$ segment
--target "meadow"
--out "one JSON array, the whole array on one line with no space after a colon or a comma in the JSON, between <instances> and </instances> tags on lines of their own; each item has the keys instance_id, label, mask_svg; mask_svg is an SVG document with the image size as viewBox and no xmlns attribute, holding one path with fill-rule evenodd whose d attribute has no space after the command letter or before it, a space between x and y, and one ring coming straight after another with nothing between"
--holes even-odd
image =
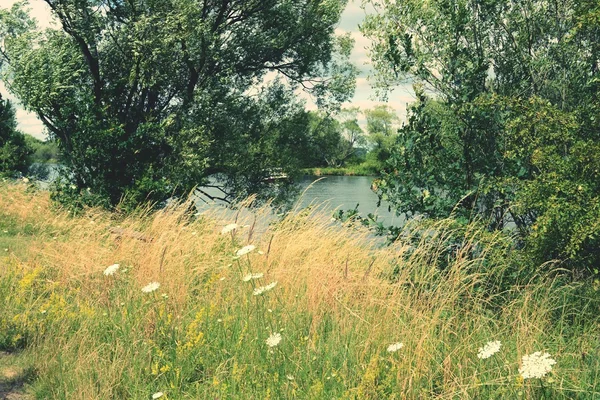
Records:
<instances>
[{"instance_id":1,"label":"meadow","mask_svg":"<svg viewBox=\"0 0 600 400\"><path fill-rule=\"evenodd\" d=\"M411 224L398 242L384 247L363 228L336 224L318 208L293 212L263 229L259 222L269 210L263 208L236 218L216 209L194 216L187 204L175 204L157 212L145 209L126 215L91 209L74 216L52 205L48 194L23 183L0 183L0 352L0 388L16 375L25 383L18 391L23 398L58 399L589 399L600 398L600 329L598 288L588 282L569 282L556 264L547 263L531 274L515 266L510 242L502 233L490 234L476 223L459 232L450 221ZM461 239L449 252L448 237Z\"/></svg>"}]
</instances>

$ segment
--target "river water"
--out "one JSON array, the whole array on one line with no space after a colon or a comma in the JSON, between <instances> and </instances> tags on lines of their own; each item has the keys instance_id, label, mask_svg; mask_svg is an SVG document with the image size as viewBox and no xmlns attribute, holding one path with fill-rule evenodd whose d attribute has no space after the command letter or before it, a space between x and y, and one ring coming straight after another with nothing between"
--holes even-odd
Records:
<instances>
[{"instance_id":1,"label":"river water","mask_svg":"<svg viewBox=\"0 0 600 400\"><path fill-rule=\"evenodd\" d=\"M358 210L360 215L365 216L370 213L377 215L379 220L383 222L387 225L397 225L403 223L405 218L396 216L393 211L388 210L389 204L383 201L381 206L377 208L378 197L371 189L371 184L374 178L362 176L342 176L310 177L306 176L299 182L302 192L298 200L300 208L304 208L312 204L322 204L324 210L332 212L339 209L344 210L354 209L358 204Z\"/></svg>"},{"instance_id":2,"label":"river water","mask_svg":"<svg viewBox=\"0 0 600 400\"><path fill-rule=\"evenodd\" d=\"M405 220L404 216L396 216L393 211L388 210L389 204L384 202L377 208L378 197L371 189L371 184L374 178L362 176L332 176L320 177L306 176L297 182L300 190L298 196L292 203L292 208L298 210L316 206L327 215L331 215L338 210L351 210L358 206L359 215L366 217L370 213L376 215L380 221L387 225L402 225ZM220 204L216 202L207 202L199 200L196 204L201 211ZM222 193L210 188L203 188L210 196L218 196Z\"/></svg>"},{"instance_id":3,"label":"river water","mask_svg":"<svg viewBox=\"0 0 600 400\"><path fill-rule=\"evenodd\" d=\"M379 220L386 225L402 225L405 220L404 216L396 216L393 210L390 212L388 203L384 202L377 208L378 196L370 189L374 177L358 176L328 176L322 177L306 176L299 180L300 193L295 202L295 208L300 209L317 205L325 212L333 214L335 210L348 210L353 209L358 205L359 214L365 216L370 213L377 215ZM49 182L57 177L58 166L49 164ZM208 204L198 201L198 207L205 209ZM206 189L211 195L218 195L222 194L210 189Z\"/></svg>"}]
</instances>

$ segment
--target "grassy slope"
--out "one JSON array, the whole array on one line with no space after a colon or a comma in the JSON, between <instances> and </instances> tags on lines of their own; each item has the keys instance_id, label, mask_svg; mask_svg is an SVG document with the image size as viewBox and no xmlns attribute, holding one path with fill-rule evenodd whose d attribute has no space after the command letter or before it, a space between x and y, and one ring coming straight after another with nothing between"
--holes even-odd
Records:
<instances>
[{"instance_id":1,"label":"grassy slope","mask_svg":"<svg viewBox=\"0 0 600 400\"><path fill-rule=\"evenodd\" d=\"M25 185L4 185L0 187L0 249L0 284L0 349L23 349L20 363L35 366L35 378L27 390L39 398L97 399L125 398L146 399L159 390L167 399L247 399L518 398L600 398L599 325L586 312L594 300L574 299L571 287L556 287L550 279L508 289L511 301L488 295L481 286L504 277L500 258L483 249L476 261L467 257L479 232L468 231L455 260L442 274L435 265L444 247L440 239L449 233L443 222L430 232L429 239L414 247L402 242L386 249L371 246L363 233L337 229L317 214L296 214L260 233L252 227L222 236L219 230L230 221L215 212L190 222L179 208L124 218L95 210L74 219L51 208L47 194L25 190ZM521 356L538 350L547 351L558 361L548 379L522 380L517 373ZM502 340L501 352L486 360L477 359L477 349L489 340ZM125 232L139 232L153 241L111 234L109 228L118 226ZM277 281L277 287L261 296L253 296L253 287ZM235 251L250 242L258 248L248 255L234 260ZM283 341L272 349L265 344L268 335L280 331ZM250 271L265 273L260 280L243 282L241 278ZM114 276L103 276L103 269L116 262L122 266ZM140 289L153 280L161 284L156 292L144 293ZM401 341L405 346L394 354L386 351L389 344Z\"/></svg>"}]
</instances>

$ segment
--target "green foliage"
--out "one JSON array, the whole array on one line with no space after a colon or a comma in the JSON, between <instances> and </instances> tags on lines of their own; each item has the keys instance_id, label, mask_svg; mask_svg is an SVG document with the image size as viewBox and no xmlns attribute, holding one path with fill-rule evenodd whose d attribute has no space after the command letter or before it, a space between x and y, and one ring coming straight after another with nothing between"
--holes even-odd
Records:
<instances>
[{"instance_id":1,"label":"green foliage","mask_svg":"<svg viewBox=\"0 0 600 400\"><path fill-rule=\"evenodd\" d=\"M365 145L366 139L361 128L358 123L357 118L358 109L344 109L334 114L319 112L307 112L307 141L304 148L303 167L318 167L339 168L355 162L360 159L357 154L360 147Z\"/></svg>"},{"instance_id":2,"label":"green foliage","mask_svg":"<svg viewBox=\"0 0 600 400\"><path fill-rule=\"evenodd\" d=\"M534 265L558 258L577 275L589 275L600 260L600 244L594 232L599 224L597 172L600 149L596 144L600 137L598 90L600 76L597 61L600 55L598 22L599 8L598 3L569 1L558 4L540 0L532 2L461 0L423 3L411 0L397 5L386 1L372 1L384 11L370 17L362 30L374 40L373 57L381 87L392 87L407 77L414 78L417 100L409 109L407 123L402 127L383 176L377 183L381 197L395 204L399 213L419 213L438 218L452 214L467 219L479 214L487 219L491 230L514 226L530 263Z\"/></svg>"},{"instance_id":3,"label":"green foliage","mask_svg":"<svg viewBox=\"0 0 600 400\"><path fill-rule=\"evenodd\" d=\"M367 122L368 141L370 144L369 159L382 165L391 156L391 149L394 143L396 136L395 128L398 122L398 118L394 111L391 107L384 105L379 105L371 109L364 111Z\"/></svg>"},{"instance_id":4,"label":"green foliage","mask_svg":"<svg viewBox=\"0 0 600 400\"><path fill-rule=\"evenodd\" d=\"M59 154L58 143L53 140L49 140L43 141L36 138L30 135L25 135L25 140L28 146L32 149L31 160L34 163L57 163L59 159Z\"/></svg>"},{"instance_id":5,"label":"green foliage","mask_svg":"<svg viewBox=\"0 0 600 400\"><path fill-rule=\"evenodd\" d=\"M248 1L140 0L126 2L63 0L46 0L47 4L59 22L60 30L35 31L26 13L17 6L0 14L1 60L9 89L20 98L26 108L36 113L59 145L63 162L67 166L65 178L79 189L89 188L113 206L123 200L133 204L147 201L158 205L171 196L187 195L195 186L206 183L208 175L218 173L223 176L229 198L266 189L268 195L273 188L263 184L275 167L291 175L298 159L293 147L298 139L292 131L301 117L293 104L286 103L294 89L300 85L316 96L320 107L333 110L353 92L356 70L347 61L352 45L350 36L335 38L334 30L345 4L344 0L295 1L287 0ZM278 81L257 94L257 86L268 72L276 72L288 80L285 89Z\"/></svg>"},{"instance_id":6,"label":"green foliage","mask_svg":"<svg viewBox=\"0 0 600 400\"><path fill-rule=\"evenodd\" d=\"M28 145L25 136L17 130L16 125L15 111L9 100L3 100L0 95L0 176L13 176L16 174L26 174L29 163L29 156L32 151Z\"/></svg>"}]
</instances>

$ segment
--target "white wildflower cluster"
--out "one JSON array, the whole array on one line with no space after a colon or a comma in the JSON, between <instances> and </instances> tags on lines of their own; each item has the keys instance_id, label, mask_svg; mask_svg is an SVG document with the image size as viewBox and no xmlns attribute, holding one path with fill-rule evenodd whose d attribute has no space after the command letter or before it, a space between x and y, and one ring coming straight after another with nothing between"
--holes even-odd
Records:
<instances>
[{"instance_id":1,"label":"white wildflower cluster","mask_svg":"<svg viewBox=\"0 0 600 400\"><path fill-rule=\"evenodd\" d=\"M543 378L546 374L552 370L552 366L556 364L555 360L551 358L549 353L543 353L539 351L532 354L523 356L522 359L522 365L519 369L519 373L524 379L537 378Z\"/></svg>"},{"instance_id":2,"label":"white wildflower cluster","mask_svg":"<svg viewBox=\"0 0 600 400\"><path fill-rule=\"evenodd\" d=\"M152 282L142 288L142 292L146 293L150 293L156 290L160 287L160 283L156 282Z\"/></svg>"},{"instance_id":3,"label":"white wildflower cluster","mask_svg":"<svg viewBox=\"0 0 600 400\"><path fill-rule=\"evenodd\" d=\"M486 359L499 352L501 346L501 342L499 341L491 341L487 343L483 346L484 347L479 348L478 352L477 357L481 359Z\"/></svg>"},{"instance_id":4,"label":"white wildflower cluster","mask_svg":"<svg viewBox=\"0 0 600 400\"><path fill-rule=\"evenodd\" d=\"M247 254L253 251L256 247L257 246L252 245L248 245L243 247L236 252L236 255L239 257Z\"/></svg>"},{"instance_id":5,"label":"white wildflower cluster","mask_svg":"<svg viewBox=\"0 0 600 400\"><path fill-rule=\"evenodd\" d=\"M254 289L253 294L254 295L256 296L261 295L268 291L272 290L277 284L277 282L275 281L265 286L258 287Z\"/></svg>"},{"instance_id":6,"label":"white wildflower cluster","mask_svg":"<svg viewBox=\"0 0 600 400\"><path fill-rule=\"evenodd\" d=\"M387 351L391 353L399 350L404 346L402 342L399 342L391 344L387 347Z\"/></svg>"},{"instance_id":7,"label":"white wildflower cluster","mask_svg":"<svg viewBox=\"0 0 600 400\"><path fill-rule=\"evenodd\" d=\"M224 235L238 228L238 224L234 223L226 225L221 231L221 234Z\"/></svg>"},{"instance_id":8,"label":"white wildflower cluster","mask_svg":"<svg viewBox=\"0 0 600 400\"><path fill-rule=\"evenodd\" d=\"M274 347L278 345L281 342L282 338L281 334L279 333L272 333L266 340L266 344L270 347Z\"/></svg>"},{"instance_id":9,"label":"white wildflower cluster","mask_svg":"<svg viewBox=\"0 0 600 400\"><path fill-rule=\"evenodd\" d=\"M254 279L258 279L262 278L264 274L262 273L252 273L245 275L242 280L245 282L247 282Z\"/></svg>"},{"instance_id":10,"label":"white wildflower cluster","mask_svg":"<svg viewBox=\"0 0 600 400\"><path fill-rule=\"evenodd\" d=\"M109 266L104 270L103 274L106 276L111 276L115 274L119 268L121 266L118 264L114 264Z\"/></svg>"}]
</instances>

